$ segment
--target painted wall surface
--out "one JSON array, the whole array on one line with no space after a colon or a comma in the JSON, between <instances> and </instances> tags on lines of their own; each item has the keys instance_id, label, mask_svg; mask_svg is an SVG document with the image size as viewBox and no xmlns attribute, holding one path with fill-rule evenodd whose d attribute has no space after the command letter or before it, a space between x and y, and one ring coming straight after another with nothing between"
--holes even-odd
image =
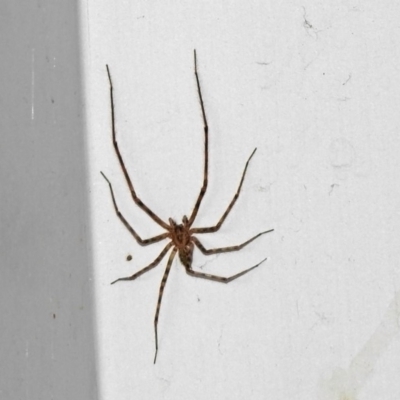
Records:
<instances>
[{"instance_id":1,"label":"painted wall surface","mask_svg":"<svg viewBox=\"0 0 400 400\"><path fill-rule=\"evenodd\" d=\"M35 399L98 399L97 393L94 318L92 300L91 232L88 208L87 156L84 105L82 97L81 52L77 4L73 1L3 1L0 5L0 268L0 398L8 400Z\"/></svg>"},{"instance_id":2,"label":"painted wall surface","mask_svg":"<svg viewBox=\"0 0 400 400\"><path fill-rule=\"evenodd\" d=\"M89 115L90 146L99 343L99 367L103 399L233 399L360 400L400 398L399 368L400 248L398 241L400 230L400 79L398 62L400 53L399 5L392 2L324 2L212 1L124 2L89 1L82 9L82 28ZM189 277L177 259L173 266L165 290L159 324L159 351L157 365L153 366L154 346L153 321L159 287L167 260L134 282L109 283L119 277L128 276L149 264L158 255L165 243L141 248L115 215L108 188L100 170L112 181L120 209L140 235L147 238L163 231L132 202L112 145L109 90L105 64L109 64L114 83L118 140L138 195L162 218L179 220L192 209L202 182L203 154L202 122L193 69L193 49L197 49L199 73L210 130L209 186L195 226L206 226L217 222L236 190L244 164L254 147L258 148L249 168L240 198L219 232L199 237L207 248L239 244L259 232L273 227L276 231L258 239L240 252L207 257L195 250L193 267L197 270L227 276L268 257L268 261L249 274L227 285Z\"/></svg>"}]
</instances>

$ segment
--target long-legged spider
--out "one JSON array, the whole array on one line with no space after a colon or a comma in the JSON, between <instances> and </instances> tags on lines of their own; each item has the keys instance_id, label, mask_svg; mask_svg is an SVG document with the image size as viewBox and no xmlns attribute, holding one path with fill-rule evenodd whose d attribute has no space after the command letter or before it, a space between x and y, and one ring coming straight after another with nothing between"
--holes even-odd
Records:
<instances>
[{"instance_id":1,"label":"long-legged spider","mask_svg":"<svg viewBox=\"0 0 400 400\"><path fill-rule=\"evenodd\" d=\"M243 243L238 245L220 248L206 249L194 234L212 233L218 231L233 207L239 196L249 163L256 150L254 149L247 161L244 168L238 188L233 198L216 225L208 227L196 228L192 227L196 217L207 188L208 178L208 126L201 91L197 68L196 52L194 49L194 70L204 125L205 144L204 149L204 167L203 184L190 217L184 216L181 224L176 223L173 219L169 217L169 224L165 222L158 216L138 197L126 168L116 139L115 114L112 79L108 65L106 65L110 88L111 113L112 125L112 135L114 148L134 202L159 225L166 230L166 232L147 239L142 239L119 210L111 183L102 171L101 174L108 183L110 190L113 204L117 215L127 229L141 246L152 244L167 239L171 239L152 263L130 276L117 279L112 284L121 281L132 281L157 266L171 248L172 248L160 286L154 321L155 341L155 352L154 363L156 363L158 348L158 333L157 328L161 303L166 282L175 256L178 251L180 260L189 275L200 278L226 283L233 281L259 266L266 258L254 266L229 277L224 277L196 271L192 269L193 250L195 245L205 255L237 251L241 249L263 234L274 231L272 229L260 233Z\"/></svg>"}]
</instances>

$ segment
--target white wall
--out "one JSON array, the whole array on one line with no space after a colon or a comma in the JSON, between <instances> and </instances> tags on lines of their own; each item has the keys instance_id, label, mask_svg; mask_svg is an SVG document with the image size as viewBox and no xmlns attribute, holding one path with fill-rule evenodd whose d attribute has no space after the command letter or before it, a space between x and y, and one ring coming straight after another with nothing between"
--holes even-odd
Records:
<instances>
[{"instance_id":1,"label":"white wall","mask_svg":"<svg viewBox=\"0 0 400 400\"><path fill-rule=\"evenodd\" d=\"M392 2L339 3L335 2L180 2L120 2L91 1L83 8L82 25L89 110L91 170L97 293L100 373L103 399L229 399L400 399L400 385L395 373L400 369L398 316L400 276L399 272L400 124L400 82L398 68L400 34L397 19L400 7ZM195 269L228 275L269 256L269 261L248 275L228 285L191 278L176 260L166 287L159 326L160 349L157 364L153 365L154 345L153 322L159 286L166 262L134 282L108 284L117 278L133 274L156 258L163 244L140 248L114 214L107 185L99 174L100 169L112 180L121 210L144 238L162 231L133 204L112 146L109 93L105 64L109 64L114 79L118 136L128 170L142 199L163 218L180 218L192 208L201 183L203 148L202 120L194 81L192 49L197 48L200 76L210 128L210 184L197 221L200 226L216 222L233 195L245 161L254 147L258 148L236 207L219 233L201 237L208 247L237 244L263 229L275 228L275 232L257 240L239 253L206 258L195 252ZM134 260L124 261L129 253Z\"/></svg>"}]
</instances>

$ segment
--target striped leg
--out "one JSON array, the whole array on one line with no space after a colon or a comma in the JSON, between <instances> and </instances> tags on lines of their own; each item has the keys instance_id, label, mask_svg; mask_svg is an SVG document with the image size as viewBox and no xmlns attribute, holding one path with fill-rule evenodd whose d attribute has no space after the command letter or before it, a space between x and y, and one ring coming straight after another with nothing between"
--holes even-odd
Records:
<instances>
[{"instance_id":1,"label":"striped leg","mask_svg":"<svg viewBox=\"0 0 400 400\"><path fill-rule=\"evenodd\" d=\"M264 262L267 258L266 258L254 266L229 277L223 277L215 275L200 272L194 271L189 267L185 267L188 274L188 275L196 277L219 282L224 283L228 283L244 275L257 267Z\"/></svg>"},{"instance_id":2,"label":"striped leg","mask_svg":"<svg viewBox=\"0 0 400 400\"><path fill-rule=\"evenodd\" d=\"M158 265L162 259L171 247L172 247L173 243L169 242L162 251L153 262L146 267L137 272L131 276L130 277L120 278L112 282L111 284L113 284L119 281L129 281L134 280L143 274L147 272Z\"/></svg>"},{"instance_id":3,"label":"striped leg","mask_svg":"<svg viewBox=\"0 0 400 400\"><path fill-rule=\"evenodd\" d=\"M178 249L174 248L169 257L166 269L163 276L160 286L158 299L156 311L154 322L155 336L155 346L156 348L154 360L154 365L156 362L158 350L158 330L157 332L159 314L164 290L166 283L172 264L173 259Z\"/></svg>"},{"instance_id":4,"label":"striped leg","mask_svg":"<svg viewBox=\"0 0 400 400\"><path fill-rule=\"evenodd\" d=\"M194 59L195 75L198 93L199 98L201 107L202 114L204 127L204 165L203 184L191 215L189 219L189 227L193 224L203 198L206 192L208 184L208 125L202 96L200 83L197 70L197 63L196 50L194 50Z\"/></svg>"},{"instance_id":5,"label":"striped leg","mask_svg":"<svg viewBox=\"0 0 400 400\"><path fill-rule=\"evenodd\" d=\"M127 221L118 208L111 183L102 171L101 173L104 178L108 183L110 190L115 211L118 217L131 234L132 234L138 243L143 246L155 243L160 241L168 237L170 233L164 233L148 239L142 239Z\"/></svg>"},{"instance_id":6,"label":"striped leg","mask_svg":"<svg viewBox=\"0 0 400 400\"><path fill-rule=\"evenodd\" d=\"M126 181L130 190L132 198L138 207L139 207L160 226L167 230L169 229L169 225L165 222L159 217L148 207L143 202L137 195L125 165L121 154L119 148L116 136L115 111L113 92L113 88L111 76L110 71L108 65L106 65L110 88L111 115L112 129L112 135L113 145L118 159Z\"/></svg>"},{"instance_id":7,"label":"striped leg","mask_svg":"<svg viewBox=\"0 0 400 400\"><path fill-rule=\"evenodd\" d=\"M240 194L241 190L245 177L248 166L250 161L257 149L256 147L251 154L245 165L239 185L237 191L234 196L224 213L216 225L211 227L195 228L193 228L189 231L192 233L209 233L218 231L229 214L237 200Z\"/></svg>"},{"instance_id":8,"label":"striped leg","mask_svg":"<svg viewBox=\"0 0 400 400\"><path fill-rule=\"evenodd\" d=\"M247 241L239 245L227 247L210 249L206 249L197 238L193 237L192 238L193 241L203 254L208 255L220 253L236 251L240 250L247 245L253 241L257 238L262 235L273 231L273 229L270 229L272 230L265 231L258 234Z\"/></svg>"}]
</instances>

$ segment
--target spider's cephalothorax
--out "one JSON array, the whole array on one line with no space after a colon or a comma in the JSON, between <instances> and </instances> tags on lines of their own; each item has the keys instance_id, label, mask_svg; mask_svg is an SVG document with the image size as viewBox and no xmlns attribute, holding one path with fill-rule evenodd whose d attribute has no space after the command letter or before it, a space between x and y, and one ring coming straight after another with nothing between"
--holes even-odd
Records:
<instances>
[{"instance_id":1,"label":"spider's cephalothorax","mask_svg":"<svg viewBox=\"0 0 400 400\"><path fill-rule=\"evenodd\" d=\"M131 276L117 279L112 284L121 281L131 281L157 266L166 254L172 248L160 286L154 322L156 351L154 361L155 364L158 350L158 321L161 303L165 286L173 260L177 252L182 263L188 275L219 282L227 283L247 273L260 265L265 259L254 266L229 277L224 277L192 270L192 258L194 245L205 255L237 251L241 249L260 236L274 230L272 229L260 233L243 243L235 246L206 249L194 234L212 233L218 231L233 207L239 196L249 163L256 150L255 148L246 163L236 193L217 224L207 227L192 228L203 198L206 192L208 180L208 128L197 70L196 51L194 51L194 70L204 126L204 168L203 183L199 194L190 217L183 216L182 224L178 224L170 218L168 223L164 221L149 208L137 195L121 155L116 137L115 120L115 112L112 81L108 65L107 70L110 87L112 136L113 144L120 165L134 202L139 207L162 228L167 231L148 239L142 239L119 210L111 183L105 175L101 172L109 186L115 211L118 217L139 244L143 246L155 243L166 239L170 239L161 252L154 261Z\"/></svg>"},{"instance_id":2,"label":"spider's cephalothorax","mask_svg":"<svg viewBox=\"0 0 400 400\"><path fill-rule=\"evenodd\" d=\"M178 224L171 218L169 218L169 221L171 229L171 238L175 245L179 249L186 246L190 241L190 236L189 229L188 220L186 216L184 216L182 220L182 224Z\"/></svg>"}]
</instances>

